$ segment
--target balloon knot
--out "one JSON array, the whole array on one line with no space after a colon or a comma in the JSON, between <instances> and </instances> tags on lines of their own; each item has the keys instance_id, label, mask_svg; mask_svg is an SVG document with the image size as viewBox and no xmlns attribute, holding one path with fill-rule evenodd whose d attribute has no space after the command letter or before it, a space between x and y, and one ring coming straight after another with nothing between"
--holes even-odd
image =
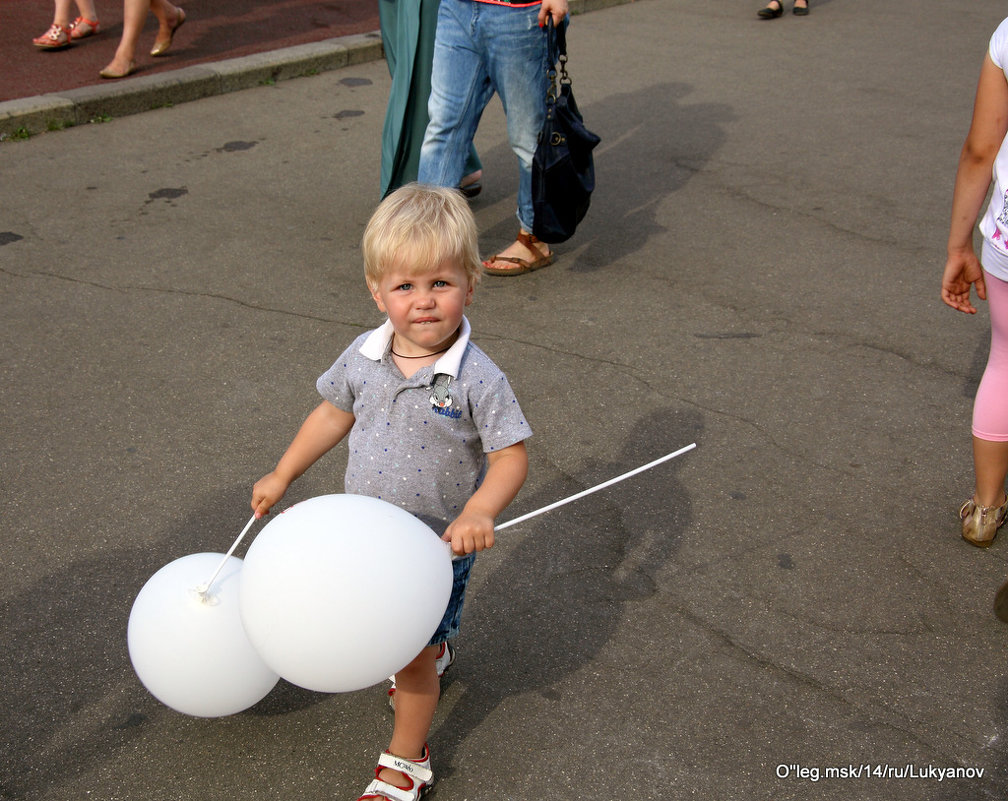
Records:
<instances>
[{"instance_id":1,"label":"balloon knot","mask_svg":"<svg viewBox=\"0 0 1008 801\"><path fill-rule=\"evenodd\" d=\"M199 602L208 606L215 606L220 602L217 596L209 594L209 586L206 584L202 584L190 591L190 594Z\"/></svg>"}]
</instances>

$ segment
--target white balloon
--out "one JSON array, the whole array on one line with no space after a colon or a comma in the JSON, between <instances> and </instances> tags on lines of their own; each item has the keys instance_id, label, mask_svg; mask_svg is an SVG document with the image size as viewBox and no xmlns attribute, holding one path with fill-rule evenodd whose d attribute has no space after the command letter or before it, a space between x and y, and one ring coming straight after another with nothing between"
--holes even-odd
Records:
<instances>
[{"instance_id":1,"label":"white balloon","mask_svg":"<svg viewBox=\"0 0 1008 801\"><path fill-rule=\"evenodd\" d=\"M264 526L246 553L239 591L240 613L247 635L265 662L284 679L301 687L322 692L346 692L372 686L405 667L427 644L445 614L453 583L450 547L419 519L388 502L365 496L336 494L313 498L290 507Z\"/></svg>"},{"instance_id":2,"label":"white balloon","mask_svg":"<svg viewBox=\"0 0 1008 801\"><path fill-rule=\"evenodd\" d=\"M200 553L180 558L163 567L149 579L136 598L129 617L127 637L130 657L140 681L161 702L182 713L199 717L216 717L237 713L253 705L267 695L280 678L267 666L250 643L241 624L238 597L241 560L231 556L204 595L200 591L224 558L224 554Z\"/></svg>"}]
</instances>

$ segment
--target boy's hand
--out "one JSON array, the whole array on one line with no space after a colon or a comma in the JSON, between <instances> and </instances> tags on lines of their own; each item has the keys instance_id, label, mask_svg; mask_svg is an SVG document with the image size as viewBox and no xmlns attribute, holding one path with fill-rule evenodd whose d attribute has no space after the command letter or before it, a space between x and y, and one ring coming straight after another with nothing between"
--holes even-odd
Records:
<instances>
[{"instance_id":1,"label":"boy's hand","mask_svg":"<svg viewBox=\"0 0 1008 801\"><path fill-rule=\"evenodd\" d=\"M268 474L255 483L252 495L251 506L257 519L269 513L273 505L281 499L289 485L289 482L280 477L275 471Z\"/></svg>"},{"instance_id":2,"label":"boy's hand","mask_svg":"<svg viewBox=\"0 0 1008 801\"><path fill-rule=\"evenodd\" d=\"M484 550L493 546L494 542L494 519L489 515L479 512L465 510L449 526L442 537L444 541L451 543L453 554L463 555Z\"/></svg>"},{"instance_id":3,"label":"boy's hand","mask_svg":"<svg viewBox=\"0 0 1008 801\"><path fill-rule=\"evenodd\" d=\"M290 484L322 456L343 439L354 423L354 416L336 407L327 401L322 401L305 420L291 444L273 471L254 484L251 505L257 519L266 515L274 504L281 499Z\"/></svg>"},{"instance_id":4,"label":"boy's hand","mask_svg":"<svg viewBox=\"0 0 1008 801\"><path fill-rule=\"evenodd\" d=\"M442 539L451 543L453 553L460 555L472 553L492 547L494 543L494 519L514 498L527 475L528 463L527 452L523 441L515 444L487 454L488 468L482 484L469 500L460 515L448 526Z\"/></svg>"}]
</instances>

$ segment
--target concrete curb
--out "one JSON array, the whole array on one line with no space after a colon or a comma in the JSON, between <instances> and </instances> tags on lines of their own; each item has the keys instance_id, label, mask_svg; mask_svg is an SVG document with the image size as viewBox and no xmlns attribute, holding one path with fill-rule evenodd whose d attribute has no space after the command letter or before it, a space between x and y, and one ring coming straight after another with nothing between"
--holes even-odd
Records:
<instances>
[{"instance_id":1,"label":"concrete curb","mask_svg":"<svg viewBox=\"0 0 1008 801\"><path fill-rule=\"evenodd\" d=\"M310 75L382 58L383 52L380 33L372 33L342 37L216 62L192 66L173 71L107 84L97 85L0 103L0 138L10 138L47 131L52 131L113 117L119 117L257 86L272 82Z\"/></svg>"},{"instance_id":2,"label":"concrete curb","mask_svg":"<svg viewBox=\"0 0 1008 801\"><path fill-rule=\"evenodd\" d=\"M222 61L192 66L169 72L9 101L0 103L0 142L36 134L138 113L213 96L384 58L380 32L374 32L335 38ZM623 4L635 0L570 0L571 14L578 14Z\"/></svg>"}]
</instances>

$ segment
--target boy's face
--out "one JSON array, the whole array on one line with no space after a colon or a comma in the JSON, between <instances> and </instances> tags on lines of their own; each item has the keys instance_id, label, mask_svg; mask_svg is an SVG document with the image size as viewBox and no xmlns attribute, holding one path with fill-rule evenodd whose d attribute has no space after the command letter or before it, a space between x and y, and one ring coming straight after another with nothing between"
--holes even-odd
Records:
<instances>
[{"instance_id":1,"label":"boy's face","mask_svg":"<svg viewBox=\"0 0 1008 801\"><path fill-rule=\"evenodd\" d=\"M418 273L398 267L390 267L377 284L369 287L379 310L388 315L396 334L395 346L400 355L413 356L433 353L452 343L454 335L460 325L465 307L472 301L473 289L463 268L452 261L444 261L432 271Z\"/></svg>"}]
</instances>

